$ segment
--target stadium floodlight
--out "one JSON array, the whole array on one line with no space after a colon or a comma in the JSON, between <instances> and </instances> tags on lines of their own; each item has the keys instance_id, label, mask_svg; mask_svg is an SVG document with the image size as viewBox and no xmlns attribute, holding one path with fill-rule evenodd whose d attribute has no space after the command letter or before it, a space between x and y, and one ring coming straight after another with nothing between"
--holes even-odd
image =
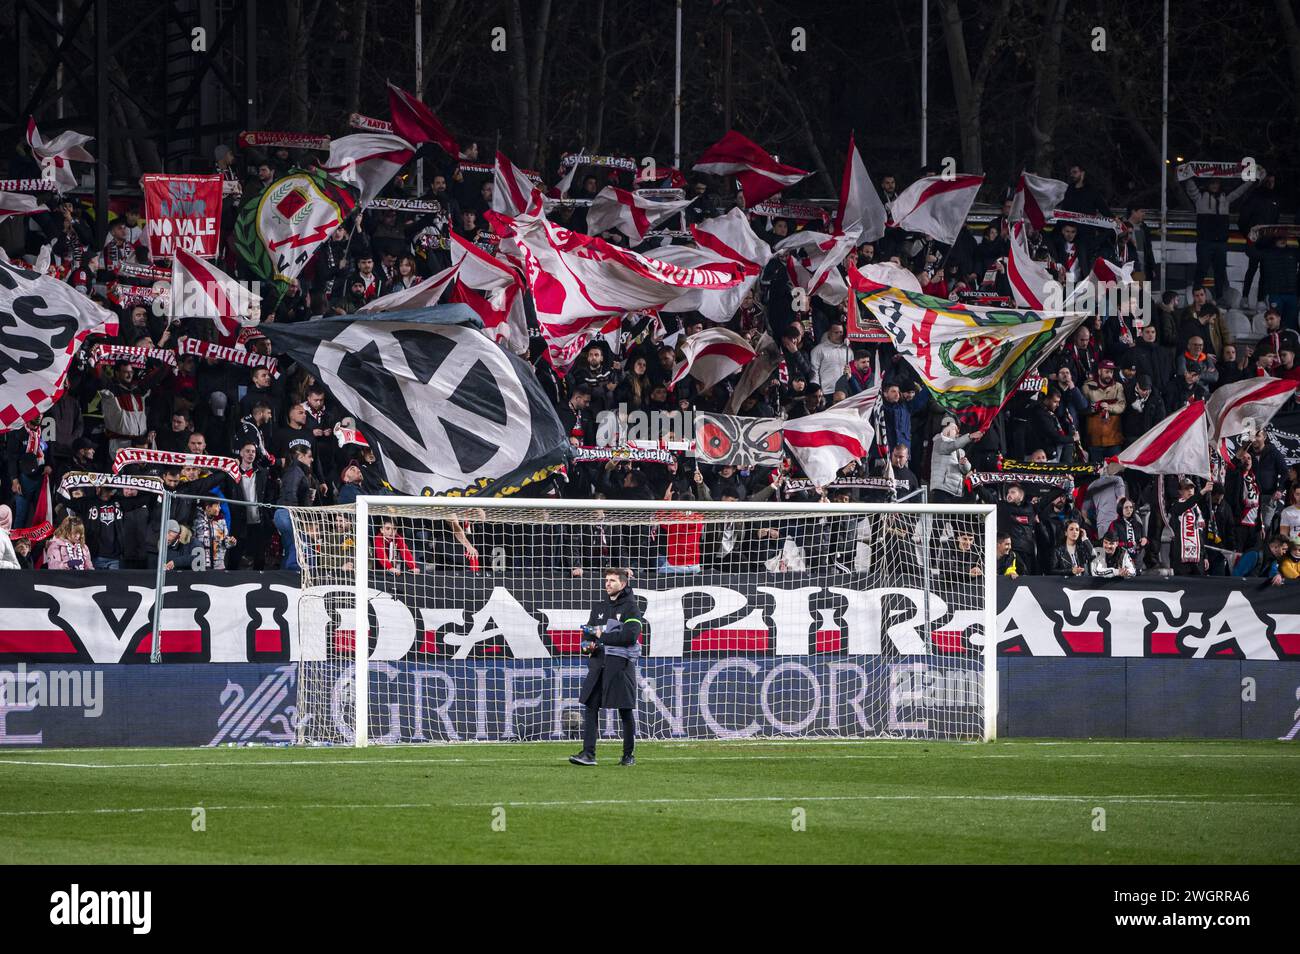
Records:
<instances>
[{"instance_id":1,"label":"stadium floodlight","mask_svg":"<svg viewBox=\"0 0 1300 954\"><path fill-rule=\"evenodd\" d=\"M588 661L580 652L581 628L603 593L604 569L629 568L646 625L639 664L638 719L640 738L892 738L992 740L997 719L995 509L987 505L812 503L413 497L360 497L354 506L291 510L304 587L299 607L298 738L299 744L366 744L486 740L549 741L577 738L580 722L579 688ZM609 710L601 733L616 735L616 712Z\"/></svg>"}]
</instances>

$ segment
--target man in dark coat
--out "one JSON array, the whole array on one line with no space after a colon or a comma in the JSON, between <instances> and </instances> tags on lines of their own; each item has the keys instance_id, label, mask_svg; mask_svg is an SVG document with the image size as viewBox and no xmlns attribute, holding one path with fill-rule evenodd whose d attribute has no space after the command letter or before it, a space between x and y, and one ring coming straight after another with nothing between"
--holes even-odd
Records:
<instances>
[{"instance_id":1,"label":"man in dark coat","mask_svg":"<svg viewBox=\"0 0 1300 954\"><path fill-rule=\"evenodd\" d=\"M636 661L640 654L639 640L644 626L639 609L628 582L628 570L610 568L603 574L607 598L600 601L592 609L587 626L583 628L582 652L589 657L589 668L580 691L580 702L585 706L583 750L569 759L573 765L594 766L599 714L602 708L618 708L623 730L623 755L619 765L634 766L635 712L637 689L637 672Z\"/></svg>"}]
</instances>

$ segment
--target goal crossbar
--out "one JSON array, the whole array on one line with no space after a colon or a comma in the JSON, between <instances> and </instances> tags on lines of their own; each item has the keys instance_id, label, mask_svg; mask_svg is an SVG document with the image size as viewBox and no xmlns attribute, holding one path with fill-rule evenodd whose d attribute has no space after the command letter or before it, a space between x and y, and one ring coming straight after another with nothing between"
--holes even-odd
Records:
<instances>
[{"instance_id":1,"label":"goal crossbar","mask_svg":"<svg viewBox=\"0 0 1300 954\"><path fill-rule=\"evenodd\" d=\"M376 519L393 515L437 521L480 510L490 520L503 511L512 511L545 522L561 522L566 515L591 514L594 522L616 524L633 519L633 514L652 515L655 522L673 523L690 514L715 519L723 514L742 521L842 516L901 515L918 518L962 517L966 525L981 530L981 572L971 584L981 596L979 610L984 642L979 653L982 670L979 677L982 694L980 737L987 742L995 738L998 706L996 603L996 507L984 504L784 502L772 501L755 504L706 501L618 500L566 500L558 498L490 498L427 496L360 496L353 507L327 509L354 526L355 558L351 582L352 596L354 669L351 686L356 715L352 744L360 748L369 744L370 678L370 601L374 593L371 584L375 570L370 542ZM928 555L932 530L931 520L916 520L924 528L923 551ZM927 562L924 580L928 632L928 606L931 584Z\"/></svg>"}]
</instances>

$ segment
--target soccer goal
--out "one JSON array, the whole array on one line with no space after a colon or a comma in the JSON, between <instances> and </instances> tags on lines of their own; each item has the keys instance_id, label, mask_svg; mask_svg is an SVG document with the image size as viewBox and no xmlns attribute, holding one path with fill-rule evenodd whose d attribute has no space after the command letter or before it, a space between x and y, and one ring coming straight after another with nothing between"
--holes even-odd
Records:
<instances>
[{"instance_id":1,"label":"soccer goal","mask_svg":"<svg viewBox=\"0 0 1300 954\"><path fill-rule=\"evenodd\" d=\"M580 685L588 667L581 630L605 593L606 569L625 568L644 623L638 665L638 736L646 739L843 738L990 740L996 735L995 512L985 505L674 502L593 500L363 497L352 507L293 510L293 527L303 583L299 612L298 742L303 745L578 739L581 729ZM602 735L617 735L617 712L602 715Z\"/></svg>"}]
</instances>

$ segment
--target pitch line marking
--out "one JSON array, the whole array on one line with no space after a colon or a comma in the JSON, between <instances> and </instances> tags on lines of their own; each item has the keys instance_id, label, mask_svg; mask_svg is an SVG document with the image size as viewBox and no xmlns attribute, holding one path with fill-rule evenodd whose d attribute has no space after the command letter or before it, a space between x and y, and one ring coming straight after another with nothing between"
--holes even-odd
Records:
<instances>
[{"instance_id":1,"label":"pitch line marking","mask_svg":"<svg viewBox=\"0 0 1300 954\"><path fill-rule=\"evenodd\" d=\"M1220 797L1205 795L1186 795L1175 798L1162 796L996 795L927 795L857 795L835 796L723 796L692 798L632 799L602 799L561 801L456 803L451 807L472 807L479 808L498 805L517 808L537 807L610 806L650 804L765 803L885 801L989 801L993 802L1016 801L1052 803L1057 802L1090 803L1101 802L1131 802L1135 804L1203 807L1208 806L1243 807L1236 801L1207 801L1203 799ZM1300 801L1253 802L1250 807L1271 807L1300 808ZM1273 796L1238 796L1243 797L1277 797Z\"/></svg>"},{"instance_id":2,"label":"pitch line marking","mask_svg":"<svg viewBox=\"0 0 1300 954\"><path fill-rule=\"evenodd\" d=\"M496 801L476 803L440 803L274 804L222 805L201 806L208 811L298 811L309 810L342 811L497 807L530 808L600 806L754 803L909 801L1035 802L1050 803L1065 802L1080 803L1111 802L1188 807L1223 806L1241 808L1240 803L1232 801L1204 801L1218 795L1182 795L1178 797L1109 795L1086 796L1074 795L928 795L773 796L724 796L685 798L528 801ZM195 805L73 809L0 811L0 817L135 815L166 813L191 813ZM1298 808L1300 804L1292 801L1252 802L1252 807ZM1276 797L1267 795L1242 795L1236 797Z\"/></svg>"},{"instance_id":3,"label":"pitch line marking","mask_svg":"<svg viewBox=\"0 0 1300 954\"><path fill-rule=\"evenodd\" d=\"M289 766L344 766L377 764L427 767L434 765L468 765L503 763L526 763L547 764L553 757L539 755L531 757L428 757L253 760L229 759L213 759L171 762L97 763L85 762L68 762L40 759L0 758L0 765L32 766L98 770L160 768L208 767L231 768ZM883 754L839 753L835 754L794 753L786 755L676 755L654 756L654 762L777 761L844 760L896 760L914 757L910 754ZM1147 753L1147 758L1203 759L1291 759L1290 754L1260 753ZM1077 753L1044 756L1055 759L1105 759L1111 757L1100 753ZM1007 754L989 753L969 755L971 759L1013 759L1021 757Z\"/></svg>"}]
</instances>

